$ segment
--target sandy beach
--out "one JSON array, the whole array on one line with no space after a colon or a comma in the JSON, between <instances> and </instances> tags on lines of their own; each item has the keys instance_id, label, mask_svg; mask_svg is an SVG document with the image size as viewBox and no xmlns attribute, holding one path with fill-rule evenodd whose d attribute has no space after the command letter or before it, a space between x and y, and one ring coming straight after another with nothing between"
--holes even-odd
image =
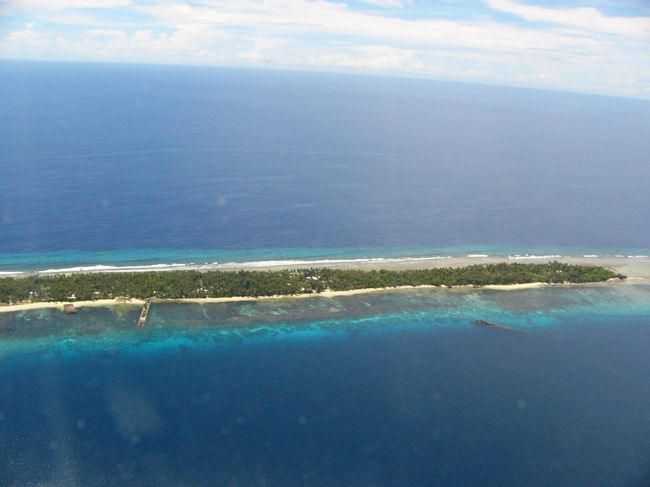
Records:
<instances>
[{"instance_id":1,"label":"sandy beach","mask_svg":"<svg viewBox=\"0 0 650 487\"><path fill-rule=\"evenodd\" d=\"M225 265L207 266L195 266L199 270L278 270L317 267L323 267L341 269L379 270L381 269L392 270L427 269L445 267L463 267L478 264L515 263L536 263L540 264L554 261L576 265L591 265L604 267L632 278L639 278L650 279L650 257L606 256L599 257L571 256L533 256L524 255L511 257L495 256L470 256L401 258L397 259L386 259L379 261L367 261L334 262L320 265L310 264L282 264L280 260L276 263L263 266L258 265L252 266L231 264L227 269Z\"/></svg>"},{"instance_id":2,"label":"sandy beach","mask_svg":"<svg viewBox=\"0 0 650 487\"><path fill-rule=\"evenodd\" d=\"M301 263L294 261L269 261L252 264L218 264L157 267L155 271L185 270L270 271L319 267L324 268L369 270L399 270L426 269L444 267L461 267L478 264L513 263L545 263L551 261L580 265L595 265L604 267L627 276L628 280L600 283L578 284L551 284L555 286L593 286L631 284L650 280L650 258L643 256L531 256L527 255L510 257L477 255L449 257L378 259L357 259L334 261L323 263ZM251 297L195 298L158 300L159 302L218 303L275 299L330 298L385 291L424 288L440 288L439 286L404 286L389 288L372 288L341 291L325 291L321 293ZM10 305L0 305L0 313L49 308L63 309L64 302L36 302ZM145 300L104 299L92 301L74 301L75 308L92 306L97 307L124 304L143 305ZM552 285L545 283L525 283L527 284L489 285L480 288L498 291L513 291ZM131 267L83 270L67 269L56 272L39 273L47 275L68 274L94 272L134 272ZM475 286L457 286L453 289L476 288Z\"/></svg>"},{"instance_id":3,"label":"sandy beach","mask_svg":"<svg viewBox=\"0 0 650 487\"><path fill-rule=\"evenodd\" d=\"M0 313L7 312L26 311L31 310L52 308L53 309L59 309L63 310L63 306L71 302L58 302L42 302L24 303L9 305L0 304ZM144 300L134 299L127 300L121 299L101 299L99 300L77 301L73 302L75 308L86 307L100 307L122 305L142 305L146 302Z\"/></svg>"},{"instance_id":4,"label":"sandy beach","mask_svg":"<svg viewBox=\"0 0 650 487\"><path fill-rule=\"evenodd\" d=\"M208 304L250 301L265 300L319 298L331 298L386 291L413 289L437 288L441 289L445 287L423 285L425 286L402 286L387 288L369 288L341 291L333 291L329 290L319 293L308 293L292 295L277 295L253 297L248 296L197 298L155 299L159 303L185 303ZM14 312L41 309L59 309L63 310L63 306L70 302L42 302L24 303L9 305L0 304L0 313ZM122 299L101 299L103 300L73 301L75 308L88 307L96 307L122 305L144 305L145 300L135 299L126 300ZM499 289L519 289L523 286L531 288L531 284L502 286ZM458 286L454 288L470 288L474 286ZM542 283L533 283L532 286L545 285Z\"/></svg>"},{"instance_id":5,"label":"sandy beach","mask_svg":"<svg viewBox=\"0 0 650 487\"><path fill-rule=\"evenodd\" d=\"M376 270L381 269L395 270L424 269L440 267L461 267L476 264L489 264L503 262L529 262L542 263L554 260L571 264L599 265L625 275L629 278L624 281L615 280L608 282L577 284L549 284L540 282L519 284L476 286L456 286L452 289L485 289L499 291L514 291L549 286L573 287L580 286L600 286L633 284L650 280L650 259L646 258L594 257L567 257L508 259L500 257L466 257L401 259L392 261L374 262L340 262L318 266L342 269ZM380 292L411 289L442 289L446 286L421 285L423 286L402 286L387 288L369 288L341 291L327 290L321 293L251 297L246 296L205 298L157 299L158 302L192 303L203 304L236 302L258 300L319 298L330 298ZM10 305L0 305L0 313L23 311L49 308L62 310L65 302L35 302ZM104 299L92 301L74 301L75 308L123 305L143 305L145 301L137 299ZM232 266L231 271L246 270L279 270L314 267L312 264L302 265L277 263L263 267L257 266ZM184 266L182 270L218 270L213 266Z\"/></svg>"},{"instance_id":6,"label":"sandy beach","mask_svg":"<svg viewBox=\"0 0 650 487\"><path fill-rule=\"evenodd\" d=\"M552 261L578 265L595 265L604 267L631 277L650 278L650 256L642 255L566 255L500 255L468 254L455 256L369 258L304 260L278 260L192 264L159 264L143 266L117 266L95 265L21 272L17 271L5 272L0 277L19 277L27 275L52 275L86 273L139 272L157 272L190 270L205 271L257 271L318 268L373 270L400 270L427 269L445 267L463 267L477 264L514 263L544 263Z\"/></svg>"},{"instance_id":7,"label":"sandy beach","mask_svg":"<svg viewBox=\"0 0 650 487\"><path fill-rule=\"evenodd\" d=\"M420 286L402 286L383 288L368 288L340 291L327 290L320 293L308 293L292 295L278 295L251 297L243 296L227 297L197 298L155 299L159 303L185 303L208 304L250 301L265 300L297 299L316 298L332 298L372 293L414 289L445 289L445 286L422 285ZM0 313L24 311L43 309L58 309L63 310L63 306L71 302L38 302L9 305L0 305ZM101 300L77 301L72 302L76 308L87 307L100 307L122 305L144 305L145 300L135 299L126 300L102 299ZM547 286L547 283L526 283L528 284L491 285L480 287L486 289L509 291ZM474 286L456 286L452 289L479 289ZM564 284L554 284L559 287Z\"/></svg>"}]
</instances>

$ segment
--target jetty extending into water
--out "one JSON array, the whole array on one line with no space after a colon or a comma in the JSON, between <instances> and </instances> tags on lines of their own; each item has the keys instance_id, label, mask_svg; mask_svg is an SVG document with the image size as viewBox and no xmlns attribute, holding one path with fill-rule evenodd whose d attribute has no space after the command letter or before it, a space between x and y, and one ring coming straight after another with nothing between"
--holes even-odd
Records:
<instances>
[{"instance_id":1,"label":"jetty extending into water","mask_svg":"<svg viewBox=\"0 0 650 487\"><path fill-rule=\"evenodd\" d=\"M146 300L144 304L137 324L139 328L145 328L149 318L149 313L151 305L151 300Z\"/></svg>"}]
</instances>

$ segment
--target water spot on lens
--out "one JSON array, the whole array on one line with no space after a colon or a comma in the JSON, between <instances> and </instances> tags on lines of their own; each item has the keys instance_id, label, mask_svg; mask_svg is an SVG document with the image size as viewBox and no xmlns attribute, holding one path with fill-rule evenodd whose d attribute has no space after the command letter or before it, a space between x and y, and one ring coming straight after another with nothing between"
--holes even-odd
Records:
<instances>
[{"instance_id":1,"label":"water spot on lens","mask_svg":"<svg viewBox=\"0 0 650 487\"><path fill-rule=\"evenodd\" d=\"M114 384L106 388L105 396L107 404L117 430L124 439L134 444L139 442L142 436L156 436L162 431L162 418L153 400L140 390L120 384Z\"/></svg>"}]
</instances>

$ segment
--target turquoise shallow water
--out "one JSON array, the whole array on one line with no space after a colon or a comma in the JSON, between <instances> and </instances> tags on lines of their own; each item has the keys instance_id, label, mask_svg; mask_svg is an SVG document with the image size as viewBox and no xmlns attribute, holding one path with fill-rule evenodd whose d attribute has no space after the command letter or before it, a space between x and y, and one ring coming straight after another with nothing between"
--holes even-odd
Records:
<instances>
[{"instance_id":1,"label":"turquoise shallow water","mask_svg":"<svg viewBox=\"0 0 650 487\"><path fill-rule=\"evenodd\" d=\"M388 248L358 247L324 248L276 248L233 250L169 249L133 249L97 251L66 251L19 253L0 253L0 272L60 269L83 266L152 266L152 271L159 265L181 264L246 263L253 265L275 261L312 262L316 265L332 261L349 260L388 259L457 256L465 256L469 254L483 254L503 257L527 254L541 256L575 256L592 255L609 256L620 255L625 257L629 256L650 255L650 248L600 248L578 247L513 247L486 245L466 245L449 247L402 247Z\"/></svg>"},{"instance_id":2,"label":"turquoise shallow water","mask_svg":"<svg viewBox=\"0 0 650 487\"><path fill-rule=\"evenodd\" d=\"M54 309L0 314L0 450L0 479L3 485L232 485L325 486L482 485L644 486L650 478L650 396L647 345L650 339L650 285L621 285L534 289L506 292L483 290L418 290L383 292L337 298L289 299L216 304L153 304L150 323L145 331L137 328L138 307L84 308L72 317ZM475 325L474 319L487 319L511 328L486 328Z\"/></svg>"},{"instance_id":3,"label":"turquoise shallow water","mask_svg":"<svg viewBox=\"0 0 650 487\"><path fill-rule=\"evenodd\" d=\"M362 332L375 333L383 329L406 329L417 327L468 328L476 326L474 320L483 319L526 332L543 334L548 327L557 327L568 321L588 315L592 319L606 320L624 316L650 316L650 286L626 284L612 286L557 287L510 291L450 289L397 290L334 298L283 299L212 304L158 303L153 305L147 330L140 330L135 327L140 311L140 306L126 305L103 308L81 308L76 315L64 315L60 310L46 309L0 314L0 354L7 356L28 353L84 352L89 350L118 349L122 352L171 348L181 345L195 346L256 340L278 340L315 338Z\"/></svg>"},{"instance_id":4,"label":"turquoise shallow water","mask_svg":"<svg viewBox=\"0 0 650 487\"><path fill-rule=\"evenodd\" d=\"M210 305L154 305L148 329L137 330L138 307L88 308L71 317L51 309L0 315L0 485L111 486L549 486L650 485L650 361L650 291L646 285L526 290L513 293L451 290L392 292L333 299L288 300ZM179 67L4 62L0 67L0 162L0 273L86 266L140 266L220 262L306 261L486 254L587 255L649 255L650 223L648 104L632 100L426 81ZM472 323L477 318L505 324L509 329L485 329Z\"/></svg>"}]
</instances>

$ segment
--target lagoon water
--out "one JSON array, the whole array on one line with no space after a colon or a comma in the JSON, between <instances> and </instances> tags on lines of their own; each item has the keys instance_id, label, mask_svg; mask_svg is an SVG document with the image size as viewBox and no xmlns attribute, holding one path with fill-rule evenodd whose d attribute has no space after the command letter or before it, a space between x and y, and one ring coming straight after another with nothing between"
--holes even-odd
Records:
<instances>
[{"instance_id":1,"label":"lagoon water","mask_svg":"<svg viewBox=\"0 0 650 487\"><path fill-rule=\"evenodd\" d=\"M209 305L154 305L147 330L136 329L137 307L84 308L72 317L50 309L0 315L0 485L267 486L355 486L512 485L641 486L650 483L650 367L646 346L650 341L650 290L646 284L538 289L513 292L424 290L354 296ZM650 163L650 104L644 101L416 80L205 68L1 62L0 77L0 272L73 266L386 257L534 251L545 254L650 254ZM474 319L489 319L515 329L488 329L473 325Z\"/></svg>"},{"instance_id":2,"label":"lagoon water","mask_svg":"<svg viewBox=\"0 0 650 487\"><path fill-rule=\"evenodd\" d=\"M4 485L94 485L389 486L422 485L644 486L650 479L650 395L647 344L650 339L650 288L646 284L567 289L551 288L508 292L427 290L390 292L330 299L321 298L208 305L155 304L147 331L135 328L138 308L88 308L71 317L52 310L1 315L0 402L0 474ZM514 329L489 329L472 324L479 317L505 324Z\"/></svg>"}]
</instances>

